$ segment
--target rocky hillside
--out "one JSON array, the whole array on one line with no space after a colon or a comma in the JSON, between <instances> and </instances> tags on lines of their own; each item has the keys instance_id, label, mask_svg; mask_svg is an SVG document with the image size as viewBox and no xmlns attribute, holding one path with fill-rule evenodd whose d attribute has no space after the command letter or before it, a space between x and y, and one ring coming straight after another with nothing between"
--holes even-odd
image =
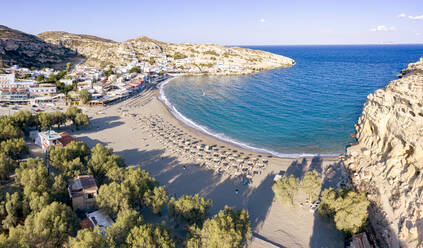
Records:
<instances>
[{"instance_id":1,"label":"rocky hillside","mask_svg":"<svg viewBox=\"0 0 423 248\"><path fill-rule=\"evenodd\" d=\"M28 34L0 25L0 67L4 66L7 67L16 64L25 67L38 67L36 68L49 67L59 69L64 68L67 62L77 63L83 60L83 56L72 50L65 47L54 45L46 42L33 35Z\"/></svg>"},{"instance_id":2,"label":"rocky hillside","mask_svg":"<svg viewBox=\"0 0 423 248\"><path fill-rule=\"evenodd\" d=\"M369 95L361 116L356 127L356 135L358 143L348 148L345 163L351 173L353 183L359 191L366 192L368 197L372 202L372 208L370 212L370 221L378 236L382 247L423 247L423 111L423 57L419 62L411 64L401 74L401 78L392 82L384 89L380 89Z\"/></svg>"},{"instance_id":3,"label":"rocky hillside","mask_svg":"<svg viewBox=\"0 0 423 248\"><path fill-rule=\"evenodd\" d=\"M117 42L92 36L72 34L63 32L44 32L37 36L47 42L60 46L62 45L84 55L87 59L85 63L90 66L103 67L110 64L115 66L120 65L124 65L134 59L147 62L152 65L156 65L162 61L170 62L175 69L183 71L196 71L206 73L222 74L237 73L251 73L262 70L283 67L291 66L296 63L292 59L282 56L262 51L248 49L207 44L198 45L192 44L178 44L166 43L154 40L144 36L126 41L122 42Z\"/></svg>"}]
</instances>

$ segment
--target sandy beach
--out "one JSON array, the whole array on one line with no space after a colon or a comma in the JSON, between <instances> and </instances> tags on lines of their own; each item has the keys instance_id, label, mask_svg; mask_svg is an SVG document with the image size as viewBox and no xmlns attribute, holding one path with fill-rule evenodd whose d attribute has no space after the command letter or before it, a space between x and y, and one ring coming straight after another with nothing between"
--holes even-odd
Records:
<instances>
[{"instance_id":1,"label":"sandy beach","mask_svg":"<svg viewBox=\"0 0 423 248\"><path fill-rule=\"evenodd\" d=\"M141 93L123 102L104 107L87 107L83 109L91 118L90 128L72 133L75 137L90 146L100 143L111 148L119 155L123 157L128 165L137 166L146 170L162 184L166 186L170 195L179 197L183 194L198 194L213 200L211 215L215 214L226 205L248 209L253 229L253 237L250 247L343 247L343 235L336 230L335 226L321 219L317 213L310 212L304 196L300 194L296 197L294 206L288 207L276 202L271 188L275 175L286 173L301 177L307 170L314 169L324 174L324 187L339 185L343 173L338 158L303 157L299 158L281 158L246 150L213 138L185 125L173 116L164 103L158 99L159 91L155 86L150 86Z\"/></svg>"}]
</instances>

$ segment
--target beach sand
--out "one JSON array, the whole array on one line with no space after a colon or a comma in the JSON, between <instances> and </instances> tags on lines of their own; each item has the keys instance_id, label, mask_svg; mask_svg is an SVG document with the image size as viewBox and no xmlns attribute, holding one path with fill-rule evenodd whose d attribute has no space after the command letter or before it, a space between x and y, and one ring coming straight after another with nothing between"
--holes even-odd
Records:
<instances>
[{"instance_id":1,"label":"beach sand","mask_svg":"<svg viewBox=\"0 0 423 248\"><path fill-rule=\"evenodd\" d=\"M202 196L213 200L213 205L210 211L211 216L215 214L226 205L248 209L253 229L253 238L248 247L343 247L343 237L333 224L326 222L319 217L317 212L311 213L308 205L304 203L305 198L300 192L292 207L285 206L274 200L274 196L271 188L273 183L274 176L282 172L302 176L308 169L315 169L323 173L325 177L324 182L325 187L336 185L342 177L342 169L337 158L306 157L302 158L280 158L257 153L234 146L211 137L185 125L174 117L165 105L158 99L159 91L154 87L149 87L140 94L120 103L111 106L101 107L87 107L83 110L92 118L90 127L73 133L74 137L92 147L99 143L114 149L115 153L123 157L128 165L137 166L148 171L152 176L159 180L160 184L166 186L170 195L179 197L184 194L193 194L198 193ZM166 140L156 134L151 125L152 118L159 120L153 123L168 127L180 131L186 139L198 141L194 147L199 144L214 145L221 151L235 151L242 153L241 157L260 158L253 167L245 164L246 168L255 167L245 172L251 174L252 184L244 184L246 178L245 174L236 175L233 170L219 171L222 165L216 167L203 165L203 160L197 160L186 155L180 151L172 152L176 146L166 146ZM262 168L258 168L256 164L263 165L263 159L269 161ZM252 174L257 168L258 174Z\"/></svg>"}]
</instances>

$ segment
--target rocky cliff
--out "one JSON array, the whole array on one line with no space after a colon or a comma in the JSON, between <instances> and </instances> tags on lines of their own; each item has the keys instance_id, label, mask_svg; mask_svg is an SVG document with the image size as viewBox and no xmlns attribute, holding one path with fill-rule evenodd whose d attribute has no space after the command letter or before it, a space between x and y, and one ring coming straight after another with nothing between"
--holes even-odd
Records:
<instances>
[{"instance_id":1,"label":"rocky cliff","mask_svg":"<svg viewBox=\"0 0 423 248\"><path fill-rule=\"evenodd\" d=\"M23 67L35 67L40 68L45 67L49 67L58 69L65 68L67 62L77 63L83 60L85 58L76 52L68 48L51 44L44 41L33 35L28 34L0 25L0 67L5 66L5 67L17 64Z\"/></svg>"},{"instance_id":2,"label":"rocky cliff","mask_svg":"<svg viewBox=\"0 0 423 248\"><path fill-rule=\"evenodd\" d=\"M60 46L64 46L84 55L87 59L85 63L88 65L100 68L110 64L115 66L119 65L123 65L135 59L153 64L162 61L170 62L177 69L183 71L196 71L206 73L223 74L236 73L251 73L262 70L291 66L296 63L292 59L282 56L262 51L243 48L231 47L209 44L174 44L157 41L144 36L122 42L117 42L93 36L73 34L62 32L44 32L37 36L47 42Z\"/></svg>"},{"instance_id":3,"label":"rocky cliff","mask_svg":"<svg viewBox=\"0 0 423 248\"><path fill-rule=\"evenodd\" d=\"M347 149L345 164L350 171L353 184L359 192L366 192L369 199L372 203L370 214L370 221L383 247L423 247L423 113L423 57L419 62L411 64L401 72L400 79L390 82L386 88L380 89L369 95L361 116L356 127L356 133L357 143Z\"/></svg>"}]
</instances>

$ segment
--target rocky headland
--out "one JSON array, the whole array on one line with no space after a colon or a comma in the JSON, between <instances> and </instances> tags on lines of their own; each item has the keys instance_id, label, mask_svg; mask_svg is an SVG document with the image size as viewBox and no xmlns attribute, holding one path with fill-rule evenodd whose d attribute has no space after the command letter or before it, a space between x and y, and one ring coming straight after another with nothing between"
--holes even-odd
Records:
<instances>
[{"instance_id":1,"label":"rocky headland","mask_svg":"<svg viewBox=\"0 0 423 248\"><path fill-rule=\"evenodd\" d=\"M370 222L382 247L423 247L423 132L423 57L419 62L413 63L401 72L400 79L390 82L386 88L378 90L368 96L367 101L356 126L356 133L357 143L347 149L345 164L349 170L353 184L358 191L367 193L367 197L372 203L370 213Z\"/></svg>"},{"instance_id":2,"label":"rocky headland","mask_svg":"<svg viewBox=\"0 0 423 248\"><path fill-rule=\"evenodd\" d=\"M122 66L135 60L144 61L151 66L162 66L171 65L172 71L186 73L223 74L249 74L254 72L282 67L288 67L294 65L295 61L289 58L263 51L236 47L228 47L212 44L177 44L161 42L144 36L122 42L117 42L110 40L88 35L73 34L64 32L45 32L38 35L39 38L51 44L68 48L85 56L86 58L85 65L94 66L100 68L110 65L115 66Z\"/></svg>"}]
</instances>

